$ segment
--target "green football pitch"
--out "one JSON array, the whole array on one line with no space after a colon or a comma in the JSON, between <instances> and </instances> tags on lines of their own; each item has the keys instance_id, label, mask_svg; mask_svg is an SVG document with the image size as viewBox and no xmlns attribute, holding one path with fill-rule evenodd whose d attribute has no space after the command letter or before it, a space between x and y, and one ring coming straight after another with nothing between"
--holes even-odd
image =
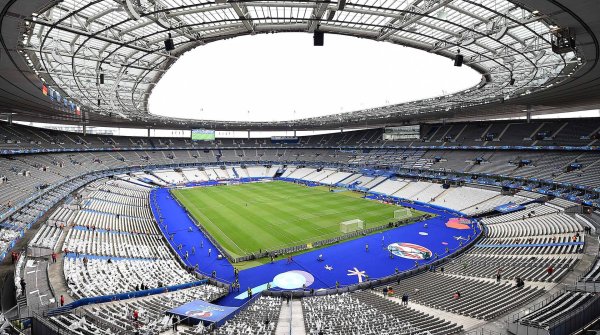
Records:
<instances>
[{"instance_id":1,"label":"green football pitch","mask_svg":"<svg viewBox=\"0 0 600 335\"><path fill-rule=\"evenodd\" d=\"M394 220L394 211L401 207L361 198L360 194L351 191L337 192L329 192L328 187L308 187L287 182L275 181L263 183L248 183L235 185L179 189L171 191L180 202L222 247L234 257L239 257L263 250L275 250L332 238L343 235L340 230L340 222L357 219L363 220L366 228L384 225ZM418 216L422 212L412 211L413 216Z\"/></svg>"}]
</instances>

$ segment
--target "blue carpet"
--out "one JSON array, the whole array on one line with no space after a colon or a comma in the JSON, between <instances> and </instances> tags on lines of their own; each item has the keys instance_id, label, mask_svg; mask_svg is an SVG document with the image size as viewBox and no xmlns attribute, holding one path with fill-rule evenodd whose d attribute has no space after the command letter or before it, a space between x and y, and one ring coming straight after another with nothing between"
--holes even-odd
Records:
<instances>
[{"instance_id":1,"label":"blue carpet","mask_svg":"<svg viewBox=\"0 0 600 335\"><path fill-rule=\"evenodd\" d=\"M241 296L246 296L245 291L248 287L257 288L253 292L266 288L266 284L272 282L275 276L290 271L305 271L314 277L314 282L307 287L317 289L335 287L336 281L342 286L357 283L359 279L356 271L361 272L373 279L393 274L395 270L404 271L415 268L415 260L395 256L391 258L387 246L391 243L405 242L420 245L430 250L435 255L446 256L445 252L448 247L451 253L467 241L474 233L473 229L459 230L447 228L445 224L448 220L456 215L448 211L415 204L403 204L419 210L440 215L432 219L396 228L385 232L367 236L295 256L292 262L288 264L287 259L281 257L273 263L240 271ZM226 259L218 260L216 248L193 223L184 210L171 196L168 189L161 188L152 191L151 200L156 194L156 201L163 217L160 226L161 231L183 260L186 251L190 254L187 263L192 266L198 264L201 273L208 275L214 270L217 274L217 278L230 282L234 281L233 266ZM221 305L240 306L247 299L236 299L237 293L232 293L219 301ZM153 214L157 217L157 221L161 222L154 201L151 201ZM325 261L320 262L316 260L321 253ZM428 263L428 260L420 260L419 265ZM212 255L208 255L208 248L212 249ZM195 249L195 256L191 251L193 245ZM171 241L169 233L174 233ZM178 250L178 245L182 245L182 249ZM481 232L477 228L476 235ZM427 229L423 226L427 222ZM192 232L188 231L191 226Z\"/></svg>"}]
</instances>

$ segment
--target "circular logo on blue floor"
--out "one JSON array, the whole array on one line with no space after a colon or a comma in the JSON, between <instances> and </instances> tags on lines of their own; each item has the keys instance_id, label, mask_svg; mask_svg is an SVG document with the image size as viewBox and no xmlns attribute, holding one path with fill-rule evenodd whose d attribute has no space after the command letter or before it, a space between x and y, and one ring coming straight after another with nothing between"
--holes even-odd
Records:
<instances>
[{"instance_id":1,"label":"circular logo on blue floor","mask_svg":"<svg viewBox=\"0 0 600 335\"><path fill-rule=\"evenodd\" d=\"M408 259L417 260L422 260L427 259L431 257L432 253L428 248L418 245L410 243L399 242L388 245L388 250L392 252L396 256Z\"/></svg>"},{"instance_id":2,"label":"circular logo on blue floor","mask_svg":"<svg viewBox=\"0 0 600 335\"><path fill-rule=\"evenodd\" d=\"M300 288L304 285L309 286L314 283L314 277L310 273L303 271L297 270L293 270L278 274L274 277L273 282L274 286L284 289L295 289Z\"/></svg>"}]
</instances>

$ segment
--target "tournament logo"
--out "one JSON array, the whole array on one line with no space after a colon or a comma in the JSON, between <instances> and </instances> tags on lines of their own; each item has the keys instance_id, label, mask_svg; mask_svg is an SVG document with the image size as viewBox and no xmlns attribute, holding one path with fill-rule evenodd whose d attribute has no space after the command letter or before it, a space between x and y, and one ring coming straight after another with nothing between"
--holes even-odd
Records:
<instances>
[{"instance_id":1,"label":"tournament logo","mask_svg":"<svg viewBox=\"0 0 600 335\"><path fill-rule=\"evenodd\" d=\"M210 311L202 310L190 310L185 313L188 317L199 318L208 318L212 316L214 314Z\"/></svg>"},{"instance_id":2,"label":"tournament logo","mask_svg":"<svg viewBox=\"0 0 600 335\"><path fill-rule=\"evenodd\" d=\"M510 204L506 204L503 208L505 210L514 210L520 207L520 205L515 203L508 203Z\"/></svg>"},{"instance_id":3,"label":"tournament logo","mask_svg":"<svg viewBox=\"0 0 600 335\"><path fill-rule=\"evenodd\" d=\"M388 246L388 250L393 254L399 257L414 260L422 260L431 258L432 252L428 248L418 245L410 243L393 243Z\"/></svg>"},{"instance_id":4,"label":"tournament logo","mask_svg":"<svg viewBox=\"0 0 600 335\"><path fill-rule=\"evenodd\" d=\"M276 275L273 279L272 284L276 287L284 289L295 289L300 288L304 286L308 287L314 283L314 277L309 273L305 271L297 270L292 270Z\"/></svg>"},{"instance_id":5,"label":"tournament logo","mask_svg":"<svg viewBox=\"0 0 600 335\"><path fill-rule=\"evenodd\" d=\"M451 219L447 221L446 226L449 228L451 228L459 230L464 230L471 229L470 224L472 223L471 220L463 218L451 218Z\"/></svg>"}]
</instances>

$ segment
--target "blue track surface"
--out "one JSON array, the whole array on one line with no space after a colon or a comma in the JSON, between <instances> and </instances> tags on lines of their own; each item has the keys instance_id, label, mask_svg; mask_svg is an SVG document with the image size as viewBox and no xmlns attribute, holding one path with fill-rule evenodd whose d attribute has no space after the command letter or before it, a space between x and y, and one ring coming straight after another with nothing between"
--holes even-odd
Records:
<instances>
[{"instance_id":1,"label":"blue track surface","mask_svg":"<svg viewBox=\"0 0 600 335\"><path fill-rule=\"evenodd\" d=\"M296 270L308 272L314 277L314 281L308 288L316 289L334 287L337 280L342 285L354 284L358 282L358 275L349 275L349 270L363 271L372 279L393 274L396 268L401 272L415 267L415 260L402 258L397 256L391 259L387 246L391 243L406 242L416 244L427 248L434 254L445 255L445 249L456 250L461 242L466 243L469 235L473 238L474 230L460 230L447 228L445 223L456 215L449 212L413 204L404 204L414 208L439 215L432 219L349 241L295 256L291 265L283 256L273 263L240 271L241 296L236 299L237 293L232 293L218 302L223 305L238 306L244 303L245 291L248 287L254 288L253 293L265 288L267 283L272 282L275 276L289 271ZM170 194L168 189L161 188L152 191L151 199L156 195L156 201L164 218L159 218L155 203L151 201L152 210L156 217L162 232L183 260L186 251L190 254L187 263L192 266L198 264L201 273L210 274L213 270L217 272L217 277L230 282L234 281L233 266L226 259L218 260L216 248L193 223L184 210ZM316 261L319 254L323 254L324 262ZM192 255L191 246L195 247L195 255ZM212 255L208 256L208 248L212 249ZM422 260L418 264L426 264L428 261ZM367 253L365 249L366 244L370 245ZM173 232L173 241L169 238ZM181 243L182 249L177 249ZM476 233L481 233L477 228ZM188 231L191 226L192 232ZM428 227L424 228L426 222Z\"/></svg>"}]
</instances>

